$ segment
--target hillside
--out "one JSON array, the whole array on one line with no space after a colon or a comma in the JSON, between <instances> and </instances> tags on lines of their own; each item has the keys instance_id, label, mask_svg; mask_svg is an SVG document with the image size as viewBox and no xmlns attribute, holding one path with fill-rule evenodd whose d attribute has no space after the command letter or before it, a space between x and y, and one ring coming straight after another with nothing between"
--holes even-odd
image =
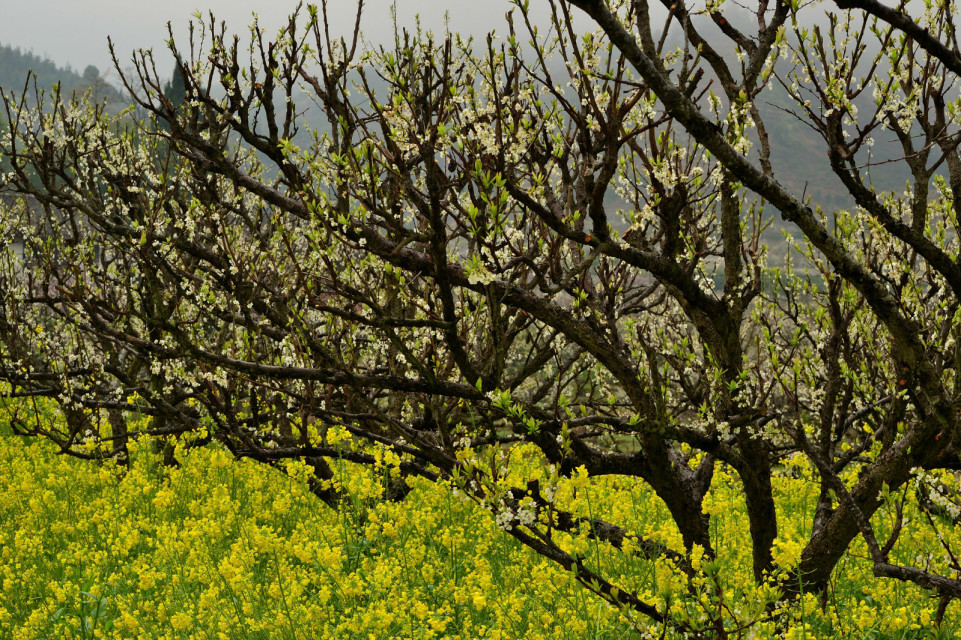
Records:
<instances>
[{"instance_id":1,"label":"hillside","mask_svg":"<svg viewBox=\"0 0 961 640\"><path fill-rule=\"evenodd\" d=\"M63 69L50 60L8 45L0 45L0 88L8 92L21 92L31 71L36 77L37 87L43 90L49 90L58 83L66 94L76 91L85 91L91 88L98 98L113 102L120 101L121 97L120 93L106 81L95 67L89 65L82 74L68 67Z\"/></svg>"}]
</instances>

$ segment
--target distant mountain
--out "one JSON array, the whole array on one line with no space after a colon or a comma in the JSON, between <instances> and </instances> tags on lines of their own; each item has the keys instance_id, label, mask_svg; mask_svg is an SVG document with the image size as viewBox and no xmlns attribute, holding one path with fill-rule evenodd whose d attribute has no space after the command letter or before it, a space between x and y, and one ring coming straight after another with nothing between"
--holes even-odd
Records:
<instances>
[{"instance_id":1,"label":"distant mountain","mask_svg":"<svg viewBox=\"0 0 961 640\"><path fill-rule=\"evenodd\" d=\"M50 60L8 45L0 45L0 87L6 92L21 92L24 88L29 73L32 72L36 78L37 87L48 92L58 83L63 94L68 96L73 92L83 92L91 89L96 100L105 100L109 103L121 101L121 93L103 78L98 69L91 64L81 74L69 68L61 68Z\"/></svg>"}]
</instances>

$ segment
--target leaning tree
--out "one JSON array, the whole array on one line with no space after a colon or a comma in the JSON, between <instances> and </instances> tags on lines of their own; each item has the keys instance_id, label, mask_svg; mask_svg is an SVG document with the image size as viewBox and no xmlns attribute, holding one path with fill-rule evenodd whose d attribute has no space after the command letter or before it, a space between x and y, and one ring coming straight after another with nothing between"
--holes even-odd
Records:
<instances>
[{"instance_id":1,"label":"leaning tree","mask_svg":"<svg viewBox=\"0 0 961 640\"><path fill-rule=\"evenodd\" d=\"M244 43L212 19L194 24L187 47L169 41L186 91L182 105L169 101L150 52L138 52L121 78L145 120L110 117L94 104L50 94L4 95L3 187L33 203L3 211L5 233L25 232L24 259L4 258L0 315L2 374L11 397L52 397L63 409L63 423L14 417L16 431L52 439L65 454L124 462L131 437L168 436L167 460L175 464L173 442L218 443L237 455L273 465L297 458L311 467L317 497L336 507L331 460L379 465L388 451L396 458L387 497L403 500L410 475L445 479L491 512L508 535L563 566L603 599L682 634L723 636L745 626L719 593L699 621L626 590L563 541L580 531L647 562L659 556L692 580L715 553L705 501L719 467L733 470L743 493L755 581L776 584L779 599L824 590L837 564L854 543L866 545L876 576L919 584L948 602L961 595L960 567L945 535L946 557L907 567L889 555L901 535L915 527L950 527L960 502L944 472L961 468L958 378L961 283L958 238L961 198L957 85L961 61L951 3L928 2L920 19L872 0L835 0L835 4L760 0L748 10L715 3L549 0L550 22L538 28L525 0L508 16L503 37L476 43L453 34L399 33L389 48L362 45L359 8L352 36L337 39L328 28L326 8L300 10L272 40L257 27ZM627 525L571 512L554 499L556 482L575 473L614 474L653 490L679 532L677 548L640 537ZM797 458L807 460L820 489L800 561L787 572L773 561L779 523L772 480ZM548 467L544 479L511 487L505 446L516 441L536 445ZM818 164L843 193L844 206L817 202L799 171ZM904 187L886 191L871 178L892 162L904 165ZM881 536L872 517L893 500L895 523ZM787 258L770 249L771 226L784 228ZM347 446L328 435L337 426L364 446ZM904 518L907 499L920 501L925 518ZM129 413L150 416L146 429L128 431ZM785 123L803 132L803 143L782 136ZM582 33L583 11L597 31ZM808 12L823 25L805 28Z\"/></svg>"}]
</instances>

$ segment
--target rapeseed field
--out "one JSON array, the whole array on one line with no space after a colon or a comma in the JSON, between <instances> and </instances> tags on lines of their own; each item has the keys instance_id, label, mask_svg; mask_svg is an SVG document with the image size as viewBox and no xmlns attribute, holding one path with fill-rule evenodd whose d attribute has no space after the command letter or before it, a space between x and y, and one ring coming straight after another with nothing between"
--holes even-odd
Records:
<instances>
[{"instance_id":1,"label":"rapeseed field","mask_svg":"<svg viewBox=\"0 0 961 640\"><path fill-rule=\"evenodd\" d=\"M57 454L50 443L0 435L0 638L27 640L70 638L204 639L423 638L553 639L675 637L643 619L604 604L564 571L527 550L497 527L494 517L449 485L411 478L412 491L403 502L382 501L384 477L392 472L390 455L377 470L337 463L335 483L346 497L340 510L331 509L308 492L304 464L289 464L284 471L241 460L216 447L177 450L180 467L164 467L149 440L132 443L130 467L81 461ZM583 556L587 564L678 617L697 620L721 608L732 638L952 638L960 632L957 602L950 605L940 630L931 625L939 601L908 585L873 578L862 547L856 546L840 565L827 597L805 596L786 607L777 605L778 584L756 586L752 580L746 521L736 476L721 467L707 502L718 559L710 563L695 552L693 578L668 561L647 559L629 547L619 552L584 535L566 536L565 545ZM649 538L681 549L679 537L660 501L640 484L616 477L590 478L582 472L558 485L556 501L576 513L608 519ZM796 564L819 490L810 469L798 458L785 466L776 486L782 521L776 557L784 571ZM519 486L545 472L535 449L521 446L510 451L512 481ZM902 539L893 554L921 562L942 549L933 531L928 538ZM875 520L882 533L903 494L897 494Z\"/></svg>"}]
</instances>

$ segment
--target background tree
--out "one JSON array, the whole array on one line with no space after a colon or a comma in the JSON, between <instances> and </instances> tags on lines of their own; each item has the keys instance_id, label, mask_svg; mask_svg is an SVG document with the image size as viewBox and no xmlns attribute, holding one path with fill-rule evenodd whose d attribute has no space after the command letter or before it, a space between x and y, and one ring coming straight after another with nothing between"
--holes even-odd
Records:
<instances>
[{"instance_id":1,"label":"background tree","mask_svg":"<svg viewBox=\"0 0 961 640\"><path fill-rule=\"evenodd\" d=\"M89 90L91 93L90 100L95 103L104 102L110 103L118 101L121 98L117 91L95 65L89 65L84 69L83 76L83 82L81 86L81 90Z\"/></svg>"},{"instance_id":2,"label":"background tree","mask_svg":"<svg viewBox=\"0 0 961 640\"><path fill-rule=\"evenodd\" d=\"M957 89L960 56L949 5L933 3L919 24L897 9L858 0L829 14L829 29L802 27L806 3L762 2L753 7L750 30L736 9L668 2L662 29L647 2L551 1L552 28L537 30L523 1L508 19L505 38L478 46L457 36L399 33L393 49L363 50L357 25L351 39L334 38L316 7L295 15L272 42L255 28L249 55L215 20L195 25L190 53L175 48L186 100L179 106L166 94L149 53L139 52L123 82L138 104L167 126L143 134L116 130L101 109L75 102L36 112L5 96L10 135L0 145L13 166L6 187L36 197L45 210L33 237L31 270L3 279L3 371L14 395L47 395L60 401L68 418L66 433L23 419L19 430L51 438L67 453L91 457L123 456L127 433L118 411L154 415L152 433L178 436L194 446L216 441L237 455L271 464L297 457L312 465L317 495L335 505L328 459L379 464L386 452L398 457L390 494L402 498L405 476L442 477L489 510L510 536L565 567L598 596L682 635L728 637L778 613L777 601L826 588L837 563L858 538L867 545L876 575L919 584L948 602L961 595L948 516L958 511L951 471L958 468L958 217L961 198ZM850 210L826 210L785 186L772 159L762 90L779 85L793 100L792 112L818 136L833 171L857 204ZM678 529L676 546L638 536L628 523L604 521L554 500L560 476L619 475L653 489ZM734 470L742 484L757 591L768 595L735 608L726 604L705 503L719 464ZM773 560L780 523L772 483L800 460L807 460L821 489L799 563L785 568ZM700 612L628 590L600 562L571 543L583 533L648 562L666 558ZM921 527L937 529L947 553L914 567L891 556L900 537ZM545 457L545 476L517 482L502 444L533 442ZM775 209L794 234L788 264L772 269L762 237ZM871 165L903 161L912 175L904 193L882 193L869 182ZM871 152L876 135L896 135L903 153L881 159ZM300 131L307 103L321 108L327 131ZM909 485L921 488L923 519L904 518ZM576 30L570 7L582 8L601 30L583 35ZM370 446L348 448L326 433L340 426ZM852 102L866 91L876 108L860 112Z\"/></svg>"},{"instance_id":3,"label":"background tree","mask_svg":"<svg viewBox=\"0 0 961 640\"><path fill-rule=\"evenodd\" d=\"M178 106L182 104L186 95L186 90L179 63L174 68L171 78L164 86L164 94L167 99L171 101L174 105Z\"/></svg>"}]
</instances>

